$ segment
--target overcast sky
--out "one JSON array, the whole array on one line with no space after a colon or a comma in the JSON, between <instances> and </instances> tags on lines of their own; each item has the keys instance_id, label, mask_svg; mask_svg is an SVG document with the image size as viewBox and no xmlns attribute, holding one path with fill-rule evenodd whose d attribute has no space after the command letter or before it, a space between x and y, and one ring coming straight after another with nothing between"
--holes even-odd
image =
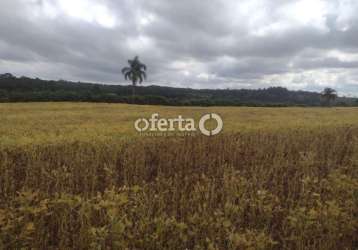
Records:
<instances>
[{"instance_id":1,"label":"overcast sky","mask_svg":"<svg viewBox=\"0 0 358 250\"><path fill-rule=\"evenodd\" d=\"M198 88L261 88L271 86L283 86L293 89L319 91L326 87L336 88L341 95L358 96L358 0L215 0L24 0L0 0L0 73L10 72L18 76L23 75L48 79L60 79L106 83L126 84L119 70L127 64L127 60L137 55L148 67L148 80L145 84L154 84Z\"/></svg>"}]
</instances>

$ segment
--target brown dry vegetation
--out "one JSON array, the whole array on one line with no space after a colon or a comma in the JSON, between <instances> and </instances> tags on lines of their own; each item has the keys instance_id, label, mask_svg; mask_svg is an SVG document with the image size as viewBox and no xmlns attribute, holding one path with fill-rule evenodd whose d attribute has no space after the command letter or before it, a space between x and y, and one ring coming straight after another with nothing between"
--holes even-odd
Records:
<instances>
[{"instance_id":1,"label":"brown dry vegetation","mask_svg":"<svg viewBox=\"0 0 358 250\"><path fill-rule=\"evenodd\" d=\"M312 109L267 109L263 111L256 109L247 112L248 117L259 121L261 117L252 115L260 112L267 117L271 114L273 123L264 129L261 123L254 129L234 130L234 118L225 114L245 113L245 109L226 108L221 110L227 126L224 134L210 138L199 136L192 137L154 138L133 137L120 140L114 139L82 140L78 137L71 140L46 141L39 143L41 137L35 136L33 122L23 118L23 124L15 124L11 127L11 122L22 117L18 114L3 113L5 118L0 128L8 142L0 145L0 249L214 249L354 249L358 247L358 124L355 119L356 110ZM301 117L309 117L319 112L321 121L328 119L329 113L336 114L325 126L318 127L320 121L306 120ZM297 117L297 127L289 120L285 129L274 129L274 125L284 127L286 116ZM56 117L60 117L59 122L66 123L66 116L60 111L53 113L54 120L46 123L55 123ZM81 118L68 114L67 123L75 123ZM7 136L18 128L21 132L16 139ZM28 116L38 116L40 111L22 113ZM56 128L48 128L47 134L55 134ZM33 132L33 137L25 137ZM32 143L28 138L36 138Z\"/></svg>"}]
</instances>

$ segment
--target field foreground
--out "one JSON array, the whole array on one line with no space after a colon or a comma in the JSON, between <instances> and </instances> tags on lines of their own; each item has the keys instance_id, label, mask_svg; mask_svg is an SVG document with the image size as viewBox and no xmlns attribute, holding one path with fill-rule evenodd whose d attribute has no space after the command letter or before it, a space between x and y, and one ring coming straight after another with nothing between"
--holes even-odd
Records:
<instances>
[{"instance_id":1,"label":"field foreground","mask_svg":"<svg viewBox=\"0 0 358 250\"><path fill-rule=\"evenodd\" d=\"M0 249L259 249L356 249L358 245L358 109L250 108L188 108L95 104L0 104ZM214 137L142 137L137 135L133 128L134 119L150 116L154 111L165 117L181 115L197 117L208 112L218 112L224 119L224 133Z\"/></svg>"}]
</instances>

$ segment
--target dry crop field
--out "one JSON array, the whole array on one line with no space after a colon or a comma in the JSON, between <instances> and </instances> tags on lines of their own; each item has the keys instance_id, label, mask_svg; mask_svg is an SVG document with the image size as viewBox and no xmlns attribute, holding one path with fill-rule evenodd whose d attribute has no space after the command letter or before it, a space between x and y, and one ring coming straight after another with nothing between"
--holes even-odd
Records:
<instances>
[{"instance_id":1,"label":"dry crop field","mask_svg":"<svg viewBox=\"0 0 358 250\"><path fill-rule=\"evenodd\" d=\"M0 249L323 249L357 249L358 242L358 109L350 108L255 108L215 107L211 108L143 106L114 104L61 103L21 103L17 104L0 104ZM175 117L179 115L196 118L208 112L215 112L222 116L224 123L224 132L217 136L159 137L140 136L132 127L136 119L158 113L163 117Z\"/></svg>"}]
</instances>

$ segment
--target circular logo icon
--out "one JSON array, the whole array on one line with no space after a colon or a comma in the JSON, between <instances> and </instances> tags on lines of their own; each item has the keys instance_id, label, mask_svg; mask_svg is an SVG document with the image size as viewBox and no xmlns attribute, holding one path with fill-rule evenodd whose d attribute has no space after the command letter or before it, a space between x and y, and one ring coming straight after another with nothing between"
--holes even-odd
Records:
<instances>
[{"instance_id":1,"label":"circular logo icon","mask_svg":"<svg viewBox=\"0 0 358 250\"><path fill-rule=\"evenodd\" d=\"M141 119L136 120L134 125L136 130L139 132L143 132L147 130L148 129L150 125L148 120L143 118ZM144 126L142 127L141 128L140 123L144 123Z\"/></svg>"},{"instance_id":2,"label":"circular logo icon","mask_svg":"<svg viewBox=\"0 0 358 250\"><path fill-rule=\"evenodd\" d=\"M218 114L212 113L208 114L207 114L202 117L201 118L199 122L199 128L202 134L203 134L207 136L212 136L217 134L221 132L223 128L223 121L221 117ZM206 129L205 125L206 121L210 120L212 119L216 120L217 124L217 126L215 129L211 130Z\"/></svg>"}]
</instances>

